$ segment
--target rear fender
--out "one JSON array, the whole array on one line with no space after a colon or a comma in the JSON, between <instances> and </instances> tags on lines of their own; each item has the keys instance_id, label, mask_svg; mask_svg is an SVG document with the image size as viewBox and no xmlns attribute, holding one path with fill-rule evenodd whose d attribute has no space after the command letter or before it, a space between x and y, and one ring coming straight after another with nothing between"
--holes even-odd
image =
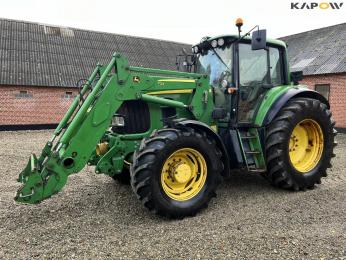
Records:
<instances>
[{"instance_id":1,"label":"rear fender","mask_svg":"<svg viewBox=\"0 0 346 260\"><path fill-rule=\"evenodd\" d=\"M256 123L261 126L265 126L271 123L271 122L275 117L284 105L290 100L294 98L302 97L316 99L327 105L328 108L330 108L329 102L322 95L315 91L309 89L303 88L289 88L289 89L277 98L276 100L270 107L266 114L262 120L258 120L256 117Z\"/></svg>"}]
</instances>

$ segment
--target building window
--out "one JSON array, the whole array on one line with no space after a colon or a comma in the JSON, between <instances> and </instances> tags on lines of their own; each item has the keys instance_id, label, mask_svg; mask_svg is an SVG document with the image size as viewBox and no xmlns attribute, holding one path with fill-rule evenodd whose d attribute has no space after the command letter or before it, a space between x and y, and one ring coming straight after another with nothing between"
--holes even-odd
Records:
<instances>
[{"instance_id":1,"label":"building window","mask_svg":"<svg viewBox=\"0 0 346 260\"><path fill-rule=\"evenodd\" d=\"M32 98L33 95L26 90L21 90L15 94L15 97L18 98Z\"/></svg>"},{"instance_id":2,"label":"building window","mask_svg":"<svg viewBox=\"0 0 346 260\"><path fill-rule=\"evenodd\" d=\"M75 97L72 91L66 91L65 94L62 95L62 98L67 99L74 98Z\"/></svg>"},{"instance_id":3,"label":"building window","mask_svg":"<svg viewBox=\"0 0 346 260\"><path fill-rule=\"evenodd\" d=\"M329 102L330 88L330 84L318 84L316 85L315 86L315 90L325 97Z\"/></svg>"},{"instance_id":4,"label":"building window","mask_svg":"<svg viewBox=\"0 0 346 260\"><path fill-rule=\"evenodd\" d=\"M74 37L74 32L73 30L69 28L65 28L53 26L44 26L44 33L48 35L60 36L67 37Z\"/></svg>"}]
</instances>

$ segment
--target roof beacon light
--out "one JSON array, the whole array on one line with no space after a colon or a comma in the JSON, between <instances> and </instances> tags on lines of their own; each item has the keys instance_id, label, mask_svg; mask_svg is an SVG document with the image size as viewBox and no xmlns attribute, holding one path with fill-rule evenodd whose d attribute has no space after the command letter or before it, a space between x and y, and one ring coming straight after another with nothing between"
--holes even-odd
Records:
<instances>
[{"instance_id":1,"label":"roof beacon light","mask_svg":"<svg viewBox=\"0 0 346 260\"><path fill-rule=\"evenodd\" d=\"M236 21L236 25L239 29L242 25L243 27L243 19L241 18L237 18Z\"/></svg>"},{"instance_id":2,"label":"roof beacon light","mask_svg":"<svg viewBox=\"0 0 346 260\"><path fill-rule=\"evenodd\" d=\"M242 18L237 18L236 21L236 25L238 28L238 36L240 40L241 34L240 36L241 32L241 27L243 26L243 22Z\"/></svg>"}]
</instances>

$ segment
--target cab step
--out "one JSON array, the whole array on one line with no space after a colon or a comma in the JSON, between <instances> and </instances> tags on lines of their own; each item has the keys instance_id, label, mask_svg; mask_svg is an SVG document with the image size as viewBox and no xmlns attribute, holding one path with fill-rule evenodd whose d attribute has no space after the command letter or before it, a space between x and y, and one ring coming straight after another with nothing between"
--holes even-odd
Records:
<instances>
[{"instance_id":1,"label":"cab step","mask_svg":"<svg viewBox=\"0 0 346 260\"><path fill-rule=\"evenodd\" d=\"M261 152L259 151L245 151L246 154L261 154Z\"/></svg>"},{"instance_id":2,"label":"cab step","mask_svg":"<svg viewBox=\"0 0 346 260\"><path fill-rule=\"evenodd\" d=\"M237 130L239 141L240 142L244 161L248 171L251 172L261 173L266 171L266 165L260 138L257 128L248 128L246 129L239 129Z\"/></svg>"}]
</instances>

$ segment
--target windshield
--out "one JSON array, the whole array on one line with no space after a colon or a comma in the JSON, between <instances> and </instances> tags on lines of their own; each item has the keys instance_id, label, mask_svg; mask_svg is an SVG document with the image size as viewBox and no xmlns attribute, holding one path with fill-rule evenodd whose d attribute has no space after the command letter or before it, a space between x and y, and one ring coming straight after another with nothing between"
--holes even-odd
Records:
<instances>
[{"instance_id":1,"label":"windshield","mask_svg":"<svg viewBox=\"0 0 346 260\"><path fill-rule=\"evenodd\" d=\"M232 67L232 46L228 44L228 46L221 48L210 49L206 51L202 54L199 54L197 61L196 68L196 72L202 74L206 74L210 76L210 84L214 86L219 86L220 82L227 77L227 80L231 81L231 72L230 68Z\"/></svg>"}]
</instances>

